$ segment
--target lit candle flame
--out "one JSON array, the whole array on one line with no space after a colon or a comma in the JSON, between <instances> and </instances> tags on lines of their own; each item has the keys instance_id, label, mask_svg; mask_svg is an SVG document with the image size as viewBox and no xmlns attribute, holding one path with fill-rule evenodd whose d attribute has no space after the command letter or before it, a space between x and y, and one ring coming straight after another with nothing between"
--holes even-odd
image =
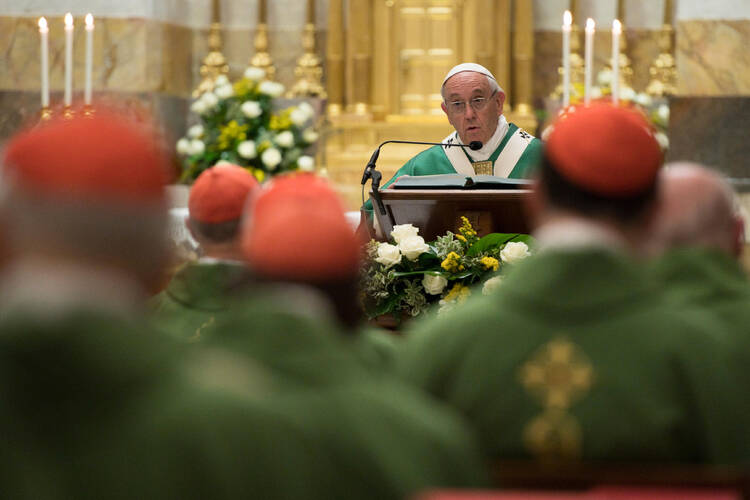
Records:
<instances>
[{"instance_id":1,"label":"lit candle flame","mask_svg":"<svg viewBox=\"0 0 750 500\"><path fill-rule=\"evenodd\" d=\"M564 13L563 18L563 22L565 27L570 27L572 24L572 15L570 11L566 10Z\"/></svg>"},{"instance_id":2,"label":"lit candle flame","mask_svg":"<svg viewBox=\"0 0 750 500\"><path fill-rule=\"evenodd\" d=\"M44 33L48 32L48 26L47 21L45 17L41 17L38 22L38 24L40 32L44 32Z\"/></svg>"},{"instance_id":3,"label":"lit candle flame","mask_svg":"<svg viewBox=\"0 0 750 500\"><path fill-rule=\"evenodd\" d=\"M73 27L73 17L71 13L67 13L64 18L65 28L68 29L72 29Z\"/></svg>"},{"instance_id":4,"label":"lit candle flame","mask_svg":"<svg viewBox=\"0 0 750 500\"><path fill-rule=\"evenodd\" d=\"M620 21L616 19L613 22L613 26L612 28L613 32L619 35L622 33L622 25Z\"/></svg>"},{"instance_id":5,"label":"lit candle flame","mask_svg":"<svg viewBox=\"0 0 750 500\"><path fill-rule=\"evenodd\" d=\"M89 13L85 16L85 20L86 28L88 29L92 29L94 25L94 19L91 13Z\"/></svg>"},{"instance_id":6,"label":"lit candle flame","mask_svg":"<svg viewBox=\"0 0 750 500\"><path fill-rule=\"evenodd\" d=\"M586 28L585 28L587 32L593 32L595 29L595 22L592 18L588 18L586 22Z\"/></svg>"}]
</instances>

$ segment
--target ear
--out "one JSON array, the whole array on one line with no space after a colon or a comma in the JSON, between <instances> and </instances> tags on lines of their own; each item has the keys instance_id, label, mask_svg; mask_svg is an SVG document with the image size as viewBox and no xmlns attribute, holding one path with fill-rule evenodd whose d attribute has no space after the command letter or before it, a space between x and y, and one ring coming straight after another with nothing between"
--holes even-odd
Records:
<instances>
[{"instance_id":1,"label":"ear","mask_svg":"<svg viewBox=\"0 0 750 500\"><path fill-rule=\"evenodd\" d=\"M445 104L445 102L441 102L441 108L446 115L448 115L447 108Z\"/></svg>"},{"instance_id":2,"label":"ear","mask_svg":"<svg viewBox=\"0 0 750 500\"><path fill-rule=\"evenodd\" d=\"M498 92L495 97L497 100L498 112L498 116L503 113L503 109L504 103L506 96L504 92Z\"/></svg>"},{"instance_id":3,"label":"ear","mask_svg":"<svg viewBox=\"0 0 750 500\"><path fill-rule=\"evenodd\" d=\"M191 219L188 215L185 219L185 225L189 233L194 240L200 244L201 240L199 233L193 226Z\"/></svg>"}]
</instances>

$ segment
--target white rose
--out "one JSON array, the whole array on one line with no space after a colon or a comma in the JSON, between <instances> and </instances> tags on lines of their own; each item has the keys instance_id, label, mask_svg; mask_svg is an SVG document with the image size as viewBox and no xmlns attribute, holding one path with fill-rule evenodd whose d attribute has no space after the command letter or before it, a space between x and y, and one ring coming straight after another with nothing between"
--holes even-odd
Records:
<instances>
[{"instance_id":1,"label":"white rose","mask_svg":"<svg viewBox=\"0 0 750 500\"><path fill-rule=\"evenodd\" d=\"M185 155L189 154L190 150L190 140L186 138L182 137L184 138L179 139L176 144L176 149L177 153L181 155Z\"/></svg>"},{"instance_id":2,"label":"white rose","mask_svg":"<svg viewBox=\"0 0 750 500\"><path fill-rule=\"evenodd\" d=\"M315 110L308 102L304 101L297 106L298 109L306 114L308 118L313 118L315 114Z\"/></svg>"},{"instance_id":3,"label":"white rose","mask_svg":"<svg viewBox=\"0 0 750 500\"><path fill-rule=\"evenodd\" d=\"M595 99L602 97L602 93L601 88L594 86L596 87L592 87L591 92L591 97Z\"/></svg>"},{"instance_id":4,"label":"white rose","mask_svg":"<svg viewBox=\"0 0 750 500\"><path fill-rule=\"evenodd\" d=\"M428 294L433 295L437 295L442 293L448 282L447 279L440 275L425 274L422 283L425 290Z\"/></svg>"},{"instance_id":5,"label":"white rose","mask_svg":"<svg viewBox=\"0 0 750 500\"><path fill-rule=\"evenodd\" d=\"M222 99L226 99L234 95L234 87L230 84L226 84L216 88L215 91L216 96Z\"/></svg>"},{"instance_id":6,"label":"white rose","mask_svg":"<svg viewBox=\"0 0 750 500\"><path fill-rule=\"evenodd\" d=\"M387 243L379 243L376 256L375 261L389 268L401 262L402 257L398 246Z\"/></svg>"},{"instance_id":7,"label":"white rose","mask_svg":"<svg viewBox=\"0 0 750 500\"><path fill-rule=\"evenodd\" d=\"M234 164L226 160L223 159L218 161L212 166L230 165L233 165L234 167Z\"/></svg>"},{"instance_id":8,"label":"white rose","mask_svg":"<svg viewBox=\"0 0 750 500\"><path fill-rule=\"evenodd\" d=\"M655 137L660 146L662 150L667 150L669 146L669 140L667 136L667 135L662 132L656 132Z\"/></svg>"},{"instance_id":9,"label":"white rose","mask_svg":"<svg viewBox=\"0 0 750 500\"><path fill-rule=\"evenodd\" d=\"M255 81L261 81L266 75L266 71L260 67L250 66L245 70L244 75L245 78Z\"/></svg>"},{"instance_id":10,"label":"white rose","mask_svg":"<svg viewBox=\"0 0 750 500\"><path fill-rule=\"evenodd\" d=\"M599 85L603 86L607 86L611 84L613 74L612 70L607 68L599 72L597 76L597 81Z\"/></svg>"},{"instance_id":11,"label":"white rose","mask_svg":"<svg viewBox=\"0 0 750 500\"><path fill-rule=\"evenodd\" d=\"M261 156L261 160L269 169L274 170L279 164L281 162L282 156L279 150L274 148L269 148L263 152Z\"/></svg>"},{"instance_id":12,"label":"white rose","mask_svg":"<svg viewBox=\"0 0 750 500\"><path fill-rule=\"evenodd\" d=\"M193 126L188 129L187 133L187 137L194 139L198 138L202 136L204 132L204 129L202 125L198 124Z\"/></svg>"},{"instance_id":13,"label":"white rose","mask_svg":"<svg viewBox=\"0 0 750 500\"><path fill-rule=\"evenodd\" d=\"M215 94L211 92L206 92L200 99L205 105L207 110L212 108L216 106L219 102L219 98Z\"/></svg>"},{"instance_id":14,"label":"white rose","mask_svg":"<svg viewBox=\"0 0 750 500\"><path fill-rule=\"evenodd\" d=\"M429 247L421 236L407 236L400 240L398 245L401 252L404 255L411 261L416 261L421 254L429 251Z\"/></svg>"},{"instance_id":15,"label":"white rose","mask_svg":"<svg viewBox=\"0 0 750 500\"><path fill-rule=\"evenodd\" d=\"M193 112L200 115L201 114L205 113L207 111L207 107L203 100L199 99L194 102L193 103L190 108L192 112Z\"/></svg>"},{"instance_id":16,"label":"white rose","mask_svg":"<svg viewBox=\"0 0 750 500\"><path fill-rule=\"evenodd\" d=\"M402 224L400 225L395 225L391 232L391 236L397 244L401 242L402 239L409 236L418 236L419 229L411 224Z\"/></svg>"},{"instance_id":17,"label":"white rose","mask_svg":"<svg viewBox=\"0 0 750 500\"><path fill-rule=\"evenodd\" d=\"M294 137L291 131L283 131L275 136L274 141L279 146L287 148L294 146Z\"/></svg>"},{"instance_id":18,"label":"white rose","mask_svg":"<svg viewBox=\"0 0 750 500\"><path fill-rule=\"evenodd\" d=\"M282 84L278 82L274 82L274 90L272 94L271 93L272 97L277 97L281 96L284 92L286 87Z\"/></svg>"},{"instance_id":19,"label":"white rose","mask_svg":"<svg viewBox=\"0 0 750 500\"><path fill-rule=\"evenodd\" d=\"M267 80L263 80L259 85L258 89L261 93L266 94L273 97L276 91L275 83Z\"/></svg>"},{"instance_id":20,"label":"white rose","mask_svg":"<svg viewBox=\"0 0 750 500\"><path fill-rule=\"evenodd\" d=\"M658 109L657 111L657 115L661 122L663 123L667 123L669 119L670 115L670 109L668 105L666 104L661 104Z\"/></svg>"},{"instance_id":21,"label":"white rose","mask_svg":"<svg viewBox=\"0 0 750 500\"><path fill-rule=\"evenodd\" d=\"M487 295L492 293L499 288L502 282L503 278L502 276L495 276L495 277L488 279L484 284L482 288L482 294Z\"/></svg>"},{"instance_id":22,"label":"white rose","mask_svg":"<svg viewBox=\"0 0 750 500\"><path fill-rule=\"evenodd\" d=\"M644 92L643 92L636 94L635 100L638 104L644 107L649 107L652 103L652 99L649 95Z\"/></svg>"},{"instance_id":23,"label":"white rose","mask_svg":"<svg viewBox=\"0 0 750 500\"><path fill-rule=\"evenodd\" d=\"M256 146L254 141L248 140L240 143L237 147L238 154L243 158L248 159L254 159L257 155Z\"/></svg>"},{"instance_id":24,"label":"white rose","mask_svg":"<svg viewBox=\"0 0 750 500\"><path fill-rule=\"evenodd\" d=\"M319 138L319 134L313 129L311 128L307 128L303 133L303 138L306 142L310 143L314 143Z\"/></svg>"},{"instance_id":25,"label":"white rose","mask_svg":"<svg viewBox=\"0 0 750 500\"><path fill-rule=\"evenodd\" d=\"M636 96L636 92L630 87L623 87L620 91L620 96L619 94L620 99L627 101L632 101L634 100Z\"/></svg>"},{"instance_id":26,"label":"white rose","mask_svg":"<svg viewBox=\"0 0 750 500\"><path fill-rule=\"evenodd\" d=\"M194 155L202 154L205 150L205 146L204 142L198 139L193 139L190 143L190 149L189 154Z\"/></svg>"},{"instance_id":27,"label":"white rose","mask_svg":"<svg viewBox=\"0 0 750 500\"><path fill-rule=\"evenodd\" d=\"M314 160L311 156L303 155L298 158L297 163L300 170L305 171L314 171Z\"/></svg>"},{"instance_id":28,"label":"white rose","mask_svg":"<svg viewBox=\"0 0 750 500\"><path fill-rule=\"evenodd\" d=\"M241 106L241 110L244 115L249 118L256 118L262 114L262 109L258 101L245 101Z\"/></svg>"},{"instance_id":29,"label":"white rose","mask_svg":"<svg viewBox=\"0 0 750 500\"><path fill-rule=\"evenodd\" d=\"M215 87L218 87L229 84L229 80L226 75L222 74L215 79L214 83Z\"/></svg>"},{"instance_id":30,"label":"white rose","mask_svg":"<svg viewBox=\"0 0 750 500\"><path fill-rule=\"evenodd\" d=\"M298 126L302 126L308 119L308 115L302 110L298 108L294 108L290 114L290 119L292 123Z\"/></svg>"},{"instance_id":31,"label":"white rose","mask_svg":"<svg viewBox=\"0 0 750 500\"><path fill-rule=\"evenodd\" d=\"M501 260L506 263L512 263L523 259L529 256L530 253L526 244L522 242L508 242L500 253Z\"/></svg>"}]
</instances>

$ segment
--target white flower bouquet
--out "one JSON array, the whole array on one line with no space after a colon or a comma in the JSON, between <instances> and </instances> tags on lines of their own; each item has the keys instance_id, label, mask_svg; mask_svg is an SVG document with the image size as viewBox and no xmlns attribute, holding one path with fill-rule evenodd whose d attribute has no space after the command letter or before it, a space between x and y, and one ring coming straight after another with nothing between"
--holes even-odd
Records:
<instances>
[{"instance_id":1,"label":"white flower bouquet","mask_svg":"<svg viewBox=\"0 0 750 500\"><path fill-rule=\"evenodd\" d=\"M274 99L282 95L284 88L283 84L265 80L265 70L250 66L239 81L232 84L224 74L218 77L213 91L204 94L192 103L191 111L199 116L200 124L190 127L186 135L177 142L176 150L183 160L182 182L191 182L204 170L220 162L228 162L245 167L261 181L267 177L283 172L297 170L313 171L315 166L313 157L305 154L305 150L317 141L318 135L313 126L315 113L311 105L305 102L277 112L273 111L272 104Z\"/></svg>"},{"instance_id":2,"label":"white flower bouquet","mask_svg":"<svg viewBox=\"0 0 750 500\"><path fill-rule=\"evenodd\" d=\"M410 224L396 225L391 232L392 242L377 242L373 240L368 244L362 275L362 302L367 316L371 319L384 315L393 315L398 321L403 317L416 316L428 310L433 303L439 306L438 313L449 310L465 301L477 285L481 285L482 293L490 293L500 287L502 269L531 255L528 248L534 241L529 235L495 233L479 238L466 217L462 217L462 225L457 234L449 232L428 244L418 233L418 229Z\"/></svg>"}]
</instances>

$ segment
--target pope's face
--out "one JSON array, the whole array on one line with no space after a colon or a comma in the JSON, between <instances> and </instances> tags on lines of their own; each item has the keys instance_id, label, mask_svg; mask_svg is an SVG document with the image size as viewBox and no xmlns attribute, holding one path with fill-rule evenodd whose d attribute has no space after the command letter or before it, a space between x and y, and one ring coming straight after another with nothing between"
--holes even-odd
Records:
<instances>
[{"instance_id":1,"label":"pope's face","mask_svg":"<svg viewBox=\"0 0 750 500\"><path fill-rule=\"evenodd\" d=\"M487 76L475 72L465 71L456 74L446 81L443 89L444 101L441 106L452 126L456 129L462 142L467 144L473 141L479 141L485 145L495 132L498 122L498 118L502 114L505 95L499 91L493 94Z\"/></svg>"}]
</instances>

